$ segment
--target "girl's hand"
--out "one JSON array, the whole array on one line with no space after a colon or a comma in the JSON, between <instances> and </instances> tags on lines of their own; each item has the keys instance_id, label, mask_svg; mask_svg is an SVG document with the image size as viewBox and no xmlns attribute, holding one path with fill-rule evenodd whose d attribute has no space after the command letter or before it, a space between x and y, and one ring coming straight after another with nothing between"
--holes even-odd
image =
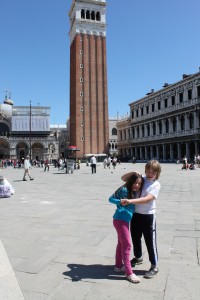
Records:
<instances>
[{"instance_id":1,"label":"girl's hand","mask_svg":"<svg viewBox=\"0 0 200 300\"><path fill-rule=\"evenodd\" d=\"M129 204L129 200L127 199L122 199L120 200L121 204L121 205L125 206Z\"/></svg>"}]
</instances>

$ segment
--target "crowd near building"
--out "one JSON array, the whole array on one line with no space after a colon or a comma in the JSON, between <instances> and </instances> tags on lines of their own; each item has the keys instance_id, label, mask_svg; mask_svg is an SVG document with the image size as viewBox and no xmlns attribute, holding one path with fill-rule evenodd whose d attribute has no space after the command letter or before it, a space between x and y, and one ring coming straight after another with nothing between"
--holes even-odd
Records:
<instances>
[{"instance_id":1,"label":"crowd near building","mask_svg":"<svg viewBox=\"0 0 200 300\"><path fill-rule=\"evenodd\" d=\"M191 75L184 74L181 81L171 84L165 83L162 89L156 91L152 90L144 97L129 104L130 108L130 113L128 117L122 119L117 122L118 136L118 151L120 156L125 159L147 160L151 158L155 158L161 161L172 161L183 158L185 155L189 160L193 160L200 152L200 71Z\"/></svg>"}]
</instances>

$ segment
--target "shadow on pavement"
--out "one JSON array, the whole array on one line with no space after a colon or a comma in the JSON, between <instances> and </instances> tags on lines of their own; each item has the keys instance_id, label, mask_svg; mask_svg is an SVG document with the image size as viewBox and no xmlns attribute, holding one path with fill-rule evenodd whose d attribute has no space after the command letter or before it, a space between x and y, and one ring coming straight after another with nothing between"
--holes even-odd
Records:
<instances>
[{"instance_id":1,"label":"shadow on pavement","mask_svg":"<svg viewBox=\"0 0 200 300\"><path fill-rule=\"evenodd\" d=\"M124 275L124 273L118 273L114 272L114 266L102 265L98 264L92 265L70 264L69 264L66 266L71 270L64 272L63 271L63 275L70 277L72 281L80 281L83 279L100 279L119 280L124 280L126 279ZM136 274L139 275L144 275L145 271L139 271L137 270Z\"/></svg>"}]
</instances>

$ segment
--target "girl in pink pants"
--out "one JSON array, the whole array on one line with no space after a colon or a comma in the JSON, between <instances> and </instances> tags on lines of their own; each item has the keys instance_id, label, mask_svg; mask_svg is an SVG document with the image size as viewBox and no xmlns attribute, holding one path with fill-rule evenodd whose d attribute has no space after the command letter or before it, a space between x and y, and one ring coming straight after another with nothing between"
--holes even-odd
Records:
<instances>
[{"instance_id":1,"label":"girl in pink pants","mask_svg":"<svg viewBox=\"0 0 200 300\"><path fill-rule=\"evenodd\" d=\"M117 232L118 237L118 241L116 249L116 258L114 270L116 272L125 272L127 278L130 282L135 283L139 283L140 279L133 273L130 261L131 239L129 229L129 225L132 218L134 211L136 205L132 204L125 206L122 205L123 201L122 199L129 199L138 198L140 195L141 189L143 182L142 176L134 171L131 176L127 179L126 183L122 186L109 198L109 202L117 205L117 208L113 217L113 224Z\"/></svg>"}]
</instances>

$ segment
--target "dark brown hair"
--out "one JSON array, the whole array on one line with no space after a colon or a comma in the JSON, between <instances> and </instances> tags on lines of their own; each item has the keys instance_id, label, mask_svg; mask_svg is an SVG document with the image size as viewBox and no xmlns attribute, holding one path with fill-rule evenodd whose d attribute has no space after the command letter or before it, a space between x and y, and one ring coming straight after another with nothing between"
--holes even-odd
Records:
<instances>
[{"instance_id":1,"label":"dark brown hair","mask_svg":"<svg viewBox=\"0 0 200 300\"><path fill-rule=\"evenodd\" d=\"M136 172L132 172L130 176L127 178L126 183L115 192L116 195L117 193L123 186L127 188L128 192L128 199L130 199L134 197L135 197L135 192L132 191L132 187L135 182L137 179L141 179L142 184L141 185L139 197L141 193L144 180L142 176Z\"/></svg>"}]
</instances>

